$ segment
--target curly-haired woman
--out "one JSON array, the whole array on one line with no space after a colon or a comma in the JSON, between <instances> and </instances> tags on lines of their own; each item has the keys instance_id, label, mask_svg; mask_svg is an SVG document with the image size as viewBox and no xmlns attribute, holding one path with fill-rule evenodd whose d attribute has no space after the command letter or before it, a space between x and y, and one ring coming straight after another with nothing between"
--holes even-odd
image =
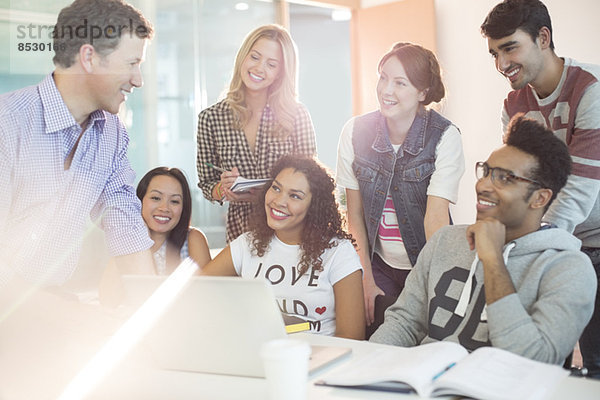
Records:
<instances>
[{"instance_id":1,"label":"curly-haired woman","mask_svg":"<svg viewBox=\"0 0 600 400\"><path fill-rule=\"evenodd\" d=\"M202 111L198 118L197 145L197 169L200 187L208 200L215 202L229 201L226 226L226 240L230 242L248 229L248 222L252 203L256 198L257 190L252 190L248 193L236 194L229 190L236 178L241 175L246 178L267 178L270 170L280 156L291 153L312 156L316 154L316 140L311 118L306 108L297 101L297 56L296 47L287 30L277 25L266 25L258 28L248 34L236 56L232 77L226 98ZM212 164L224 169L222 173L208 166Z\"/></svg>"},{"instance_id":2,"label":"curly-haired woman","mask_svg":"<svg viewBox=\"0 0 600 400\"><path fill-rule=\"evenodd\" d=\"M283 313L295 316L310 322L311 332L357 339L364 339L364 307L362 291L362 266L352 243L353 239L343 228L343 223L334 194L335 185L333 179L317 161L311 158L289 155L281 158L274 166L271 173L271 183L262 190L250 223L250 230L233 241L211 262L202 269L202 274L213 275L237 275L247 278L267 278L273 285L274 292Z\"/></svg>"}]
</instances>

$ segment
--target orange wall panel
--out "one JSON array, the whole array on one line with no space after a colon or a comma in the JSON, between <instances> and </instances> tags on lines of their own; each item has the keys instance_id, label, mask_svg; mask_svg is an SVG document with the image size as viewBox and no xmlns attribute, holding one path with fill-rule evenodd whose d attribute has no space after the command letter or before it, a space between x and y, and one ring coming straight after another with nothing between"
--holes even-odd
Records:
<instances>
[{"instance_id":1,"label":"orange wall panel","mask_svg":"<svg viewBox=\"0 0 600 400\"><path fill-rule=\"evenodd\" d=\"M375 90L377 81L377 65L380 59L391 47L395 43L400 41L417 43L435 52L436 46L436 33L434 0L405 0L369 8L353 10L353 17L351 23L351 43L353 99L353 114L358 115L376 109L377 103Z\"/></svg>"}]
</instances>

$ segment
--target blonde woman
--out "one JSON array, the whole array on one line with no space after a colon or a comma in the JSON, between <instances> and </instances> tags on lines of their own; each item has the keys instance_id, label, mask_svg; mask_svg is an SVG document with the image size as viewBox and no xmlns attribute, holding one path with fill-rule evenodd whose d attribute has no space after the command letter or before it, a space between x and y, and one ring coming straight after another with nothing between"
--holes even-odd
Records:
<instances>
[{"instance_id":1,"label":"blonde woman","mask_svg":"<svg viewBox=\"0 0 600 400\"><path fill-rule=\"evenodd\" d=\"M236 56L232 79L225 99L207 108L199 114L197 164L199 186L208 200L215 202L229 201L226 236L228 243L247 230L247 221L258 190L252 190L242 194L233 193L230 189L235 179L240 175L246 178L268 178L271 167L283 155L291 153L312 156L316 154L316 140L310 115L304 106L297 102L296 84L297 80L297 60L296 47L288 32L278 25L266 25L258 28L248 34ZM224 171L213 168L207 164L218 167Z\"/></svg>"}]
</instances>

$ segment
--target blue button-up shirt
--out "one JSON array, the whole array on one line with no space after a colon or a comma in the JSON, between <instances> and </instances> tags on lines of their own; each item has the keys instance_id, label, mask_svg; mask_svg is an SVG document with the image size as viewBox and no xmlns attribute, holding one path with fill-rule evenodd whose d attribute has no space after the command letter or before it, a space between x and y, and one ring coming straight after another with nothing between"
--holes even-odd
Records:
<instances>
[{"instance_id":1,"label":"blue button-up shirt","mask_svg":"<svg viewBox=\"0 0 600 400\"><path fill-rule=\"evenodd\" d=\"M99 220L106 234L106 240L111 256L124 255L148 249L153 244L141 216L141 205L132 186L135 176L127 158L128 134L118 117L105 111L96 111L91 114L85 132L81 135L82 129L68 110L56 86L52 75L48 75L39 85L26 88L0 96L0 286L16 273L28 282L59 286L69 278L77 265L88 219ZM77 144L69 169L65 170L65 161Z\"/></svg>"}]
</instances>

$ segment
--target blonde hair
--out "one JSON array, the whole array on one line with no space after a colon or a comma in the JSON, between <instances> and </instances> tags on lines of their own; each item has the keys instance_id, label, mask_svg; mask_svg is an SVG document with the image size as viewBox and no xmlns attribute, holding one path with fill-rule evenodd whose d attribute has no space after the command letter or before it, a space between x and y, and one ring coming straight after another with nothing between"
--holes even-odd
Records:
<instances>
[{"instance_id":1,"label":"blonde hair","mask_svg":"<svg viewBox=\"0 0 600 400\"><path fill-rule=\"evenodd\" d=\"M270 24L259 27L247 35L236 56L232 79L225 99L231 108L236 122L236 129L242 129L250 117L250 112L245 103L245 86L241 77L241 68L244 61L257 41L264 38L278 42L282 52L282 68L277 78L268 89L268 103L273 111L275 123L274 134L284 136L293 131L297 104L297 55L296 46L287 30L279 25Z\"/></svg>"}]
</instances>

